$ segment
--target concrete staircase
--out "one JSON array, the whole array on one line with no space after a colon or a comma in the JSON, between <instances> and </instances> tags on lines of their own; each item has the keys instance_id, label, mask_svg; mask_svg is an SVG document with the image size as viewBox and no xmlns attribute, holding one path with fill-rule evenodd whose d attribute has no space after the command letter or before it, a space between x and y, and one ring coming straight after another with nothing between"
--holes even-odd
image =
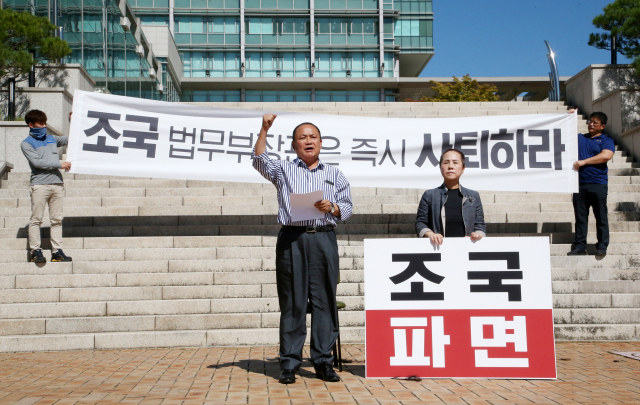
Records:
<instances>
[{"instance_id":1,"label":"concrete staircase","mask_svg":"<svg viewBox=\"0 0 640 405\"><path fill-rule=\"evenodd\" d=\"M65 174L64 251L75 260L71 263L47 263L43 267L28 262L26 223L30 214L27 173L10 173L0 188L0 307L0 352L150 347L277 344L279 315L275 282L276 197L273 185L130 178ZM490 237L544 235L550 236L556 331L557 339L638 340L640 319L640 169L618 150L610 166L609 208L610 212L611 243L607 257L566 257L573 234L573 211L570 194L482 192L482 197ZM342 342L364 342L363 283L363 238L413 237L413 221L422 190L410 189L353 188L355 216L337 229L340 254L341 282L337 290L347 309L340 312ZM314 112L345 113L378 116L437 116L557 112L568 108L559 103L530 103L419 105L423 103L347 103L255 105L223 105L227 107L302 110L312 107ZM590 223L589 243L595 242L595 223ZM49 249L48 229L43 229L43 246ZM580 132L587 130L582 122Z\"/></svg>"}]
</instances>

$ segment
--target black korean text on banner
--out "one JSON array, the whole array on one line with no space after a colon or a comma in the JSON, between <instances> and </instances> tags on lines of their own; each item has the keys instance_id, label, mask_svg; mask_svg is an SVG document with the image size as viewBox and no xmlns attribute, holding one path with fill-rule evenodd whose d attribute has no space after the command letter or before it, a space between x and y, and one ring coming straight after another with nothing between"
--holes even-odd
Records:
<instances>
[{"instance_id":1,"label":"black korean text on banner","mask_svg":"<svg viewBox=\"0 0 640 405\"><path fill-rule=\"evenodd\" d=\"M408 262L407 268L402 272L389 278L395 284L399 284L408 280L416 274L432 283L439 284L444 280L444 277L434 273L425 266L424 262L441 261L441 255L436 253L427 253L425 254L416 253L412 254L392 254L392 262ZM411 282L411 292L391 292L391 301L409 301L432 300L444 300L444 292L424 292L424 282Z\"/></svg>"},{"instance_id":2,"label":"black korean text on banner","mask_svg":"<svg viewBox=\"0 0 640 405\"><path fill-rule=\"evenodd\" d=\"M470 286L471 293L490 293L507 292L509 301L522 301L521 288L521 284L503 284L502 280L523 280L523 271L468 271L468 280L488 280L489 284L475 284ZM469 252L469 261L485 260L490 261L506 261L507 269L520 269L519 252Z\"/></svg>"},{"instance_id":3,"label":"black korean text on banner","mask_svg":"<svg viewBox=\"0 0 640 405\"><path fill-rule=\"evenodd\" d=\"M439 156L448 149L457 149L465 154L465 167L472 169L488 169L492 167L499 169L507 169L516 164L517 169L522 170L529 168L552 168L556 170L562 170L562 155L566 149L565 144L562 143L562 134L560 129L553 129L553 137L549 130L529 130L526 139L530 143L525 143L525 129L517 129L514 133L501 128L497 133L490 134L487 130L482 131L455 133L452 138L449 133L442 133L441 150L437 152L433 150L432 133L425 133L421 151L414 165L422 167L427 159L435 168L439 163ZM542 152L550 152L553 146L553 161L541 161L538 155ZM540 143L535 143L538 139Z\"/></svg>"}]
</instances>

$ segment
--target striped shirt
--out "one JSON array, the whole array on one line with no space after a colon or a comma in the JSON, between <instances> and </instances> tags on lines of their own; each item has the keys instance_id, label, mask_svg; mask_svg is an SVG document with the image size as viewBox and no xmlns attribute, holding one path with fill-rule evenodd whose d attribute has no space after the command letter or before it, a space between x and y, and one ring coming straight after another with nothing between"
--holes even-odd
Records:
<instances>
[{"instance_id":1,"label":"striped shirt","mask_svg":"<svg viewBox=\"0 0 640 405\"><path fill-rule=\"evenodd\" d=\"M334 166L325 164L320 161L314 169L310 170L302 160L297 158L292 161L270 159L267 151L256 157L254 148L251 156L254 168L264 177L276 186L279 206L278 223L290 226L313 226L336 225L336 217L329 212L325 213L325 218L292 222L289 193L299 194L308 193L319 190L323 190L323 198L337 205L341 211L339 220L346 221L352 214L353 205L349 183L342 172Z\"/></svg>"}]
</instances>

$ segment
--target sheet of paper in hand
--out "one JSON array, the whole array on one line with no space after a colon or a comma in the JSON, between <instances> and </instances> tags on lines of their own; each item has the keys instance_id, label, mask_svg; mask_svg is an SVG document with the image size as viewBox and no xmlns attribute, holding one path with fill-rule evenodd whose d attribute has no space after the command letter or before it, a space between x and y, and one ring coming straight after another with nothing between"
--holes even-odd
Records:
<instances>
[{"instance_id":1,"label":"sheet of paper in hand","mask_svg":"<svg viewBox=\"0 0 640 405\"><path fill-rule=\"evenodd\" d=\"M320 219L325 217L325 213L321 211L314 206L315 203L323 199L323 190L318 190L310 193L298 194L291 193L289 194L291 210L291 220L295 222L316 219Z\"/></svg>"}]
</instances>

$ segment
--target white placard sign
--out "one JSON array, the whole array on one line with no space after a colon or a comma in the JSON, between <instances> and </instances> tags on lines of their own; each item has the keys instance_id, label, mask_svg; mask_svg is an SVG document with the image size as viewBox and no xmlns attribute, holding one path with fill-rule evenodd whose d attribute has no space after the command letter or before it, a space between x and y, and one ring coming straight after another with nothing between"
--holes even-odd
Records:
<instances>
[{"instance_id":1,"label":"white placard sign","mask_svg":"<svg viewBox=\"0 0 640 405\"><path fill-rule=\"evenodd\" d=\"M487 237L474 243L468 238L445 238L443 246L436 247L427 239L365 239L365 259L366 376L377 378L408 376L455 378L556 378L549 241L547 237L493 238Z\"/></svg>"},{"instance_id":2,"label":"white placard sign","mask_svg":"<svg viewBox=\"0 0 640 405\"><path fill-rule=\"evenodd\" d=\"M291 148L292 130L301 122L313 122L321 129L323 144L320 158L324 163L338 165L354 187L433 188L443 183L437 163L441 152L449 148L459 149L468 156L463 182L465 186L473 190L551 192L578 192L578 177L572 166L577 157L577 115L568 113L446 118L384 118L280 112L268 134L268 151L272 158L293 160L296 156ZM266 182L252 167L250 157L261 126L261 116L269 111L210 108L183 103L171 103L75 90L67 158L72 164L71 173L197 180L240 182Z\"/></svg>"}]
</instances>

